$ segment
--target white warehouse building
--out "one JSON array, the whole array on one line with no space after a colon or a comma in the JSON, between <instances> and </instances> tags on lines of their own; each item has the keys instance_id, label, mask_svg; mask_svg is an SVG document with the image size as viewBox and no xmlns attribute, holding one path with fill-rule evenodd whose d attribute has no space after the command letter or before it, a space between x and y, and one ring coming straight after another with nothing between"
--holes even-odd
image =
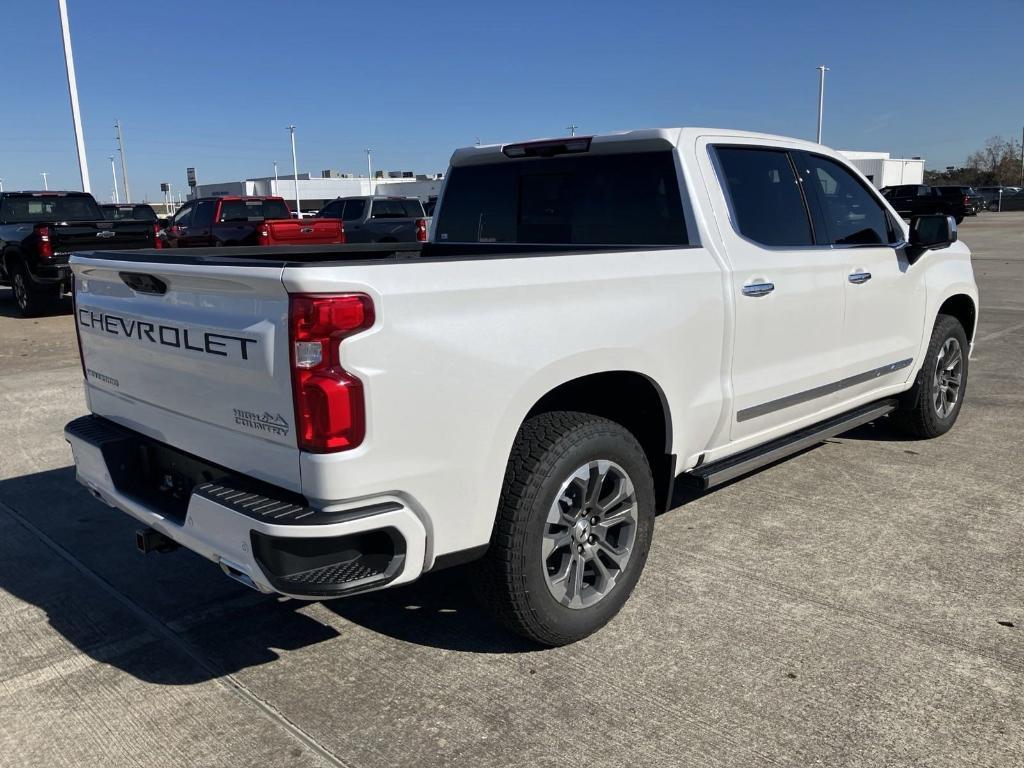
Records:
<instances>
[{"instance_id":1,"label":"white warehouse building","mask_svg":"<svg viewBox=\"0 0 1024 768\"><path fill-rule=\"evenodd\" d=\"M841 154L845 157L878 189L891 186L907 184L923 184L924 174L924 161L920 156L907 159L899 158L892 158L888 152L876 152L839 150Z\"/></svg>"}]
</instances>

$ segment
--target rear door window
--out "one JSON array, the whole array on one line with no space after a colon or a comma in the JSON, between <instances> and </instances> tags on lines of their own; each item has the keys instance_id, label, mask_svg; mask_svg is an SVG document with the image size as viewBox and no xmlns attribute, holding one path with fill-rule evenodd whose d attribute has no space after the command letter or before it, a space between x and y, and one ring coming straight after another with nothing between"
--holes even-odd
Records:
<instances>
[{"instance_id":1,"label":"rear door window","mask_svg":"<svg viewBox=\"0 0 1024 768\"><path fill-rule=\"evenodd\" d=\"M606 245L684 245L688 240L672 150L654 152L508 160L482 165L460 166L452 169L447 182L444 203L439 209L436 229L438 240L447 242Z\"/></svg>"},{"instance_id":2,"label":"rear door window","mask_svg":"<svg viewBox=\"0 0 1024 768\"><path fill-rule=\"evenodd\" d=\"M198 202L192 222L192 226L197 227L209 227L213 222L216 206L216 201L209 200Z\"/></svg>"},{"instance_id":3,"label":"rear door window","mask_svg":"<svg viewBox=\"0 0 1024 768\"><path fill-rule=\"evenodd\" d=\"M718 146L716 152L723 177L722 181L730 200L736 228L741 235L759 244L777 247L794 247L814 245L814 238L808 210L788 151L765 148Z\"/></svg>"}]
</instances>

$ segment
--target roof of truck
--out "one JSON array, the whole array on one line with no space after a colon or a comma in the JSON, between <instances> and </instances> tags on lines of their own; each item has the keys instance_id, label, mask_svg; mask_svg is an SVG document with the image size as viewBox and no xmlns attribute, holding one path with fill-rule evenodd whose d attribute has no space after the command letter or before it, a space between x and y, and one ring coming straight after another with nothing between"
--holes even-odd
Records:
<instances>
[{"instance_id":1,"label":"roof of truck","mask_svg":"<svg viewBox=\"0 0 1024 768\"><path fill-rule=\"evenodd\" d=\"M596 153L621 151L619 145L628 143L638 150L645 148L652 150L689 143L702 136L745 138L758 141L779 142L809 150L816 149L820 151L822 145L807 140L784 136L734 129L695 127L675 127L632 130L585 136L538 138L501 144L479 145L460 148L453 153L451 160L452 166L494 161L502 157L505 149L512 146L545 143L559 143L589 140L591 145L588 151Z\"/></svg>"}]
</instances>

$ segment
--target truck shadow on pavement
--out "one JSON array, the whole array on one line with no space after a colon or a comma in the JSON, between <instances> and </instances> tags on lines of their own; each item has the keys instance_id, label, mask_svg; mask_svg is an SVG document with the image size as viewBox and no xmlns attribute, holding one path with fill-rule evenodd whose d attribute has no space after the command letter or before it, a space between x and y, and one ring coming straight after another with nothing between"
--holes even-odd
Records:
<instances>
[{"instance_id":1,"label":"truck shadow on pavement","mask_svg":"<svg viewBox=\"0 0 1024 768\"><path fill-rule=\"evenodd\" d=\"M465 567L430 575L406 587L315 604L258 594L225 577L216 565L182 548L166 555L138 553L133 543L136 521L96 500L75 482L73 466L0 481L0 533L0 590L45 613L50 626L78 651L148 682L172 685L193 684L277 660L282 652L291 652L334 639L353 642L362 628L409 643L473 653L513 653L538 649L499 627L473 600ZM321 621L313 616L323 608L345 621ZM31 624L32 611L25 611L26 623Z\"/></svg>"},{"instance_id":2,"label":"truck shadow on pavement","mask_svg":"<svg viewBox=\"0 0 1024 768\"><path fill-rule=\"evenodd\" d=\"M0 287L0 317L8 317L31 322L31 318L23 318L15 302L14 294L12 289L4 287ZM70 299L66 298L61 300L59 304L51 314L54 315L71 315L73 307Z\"/></svg>"}]
</instances>

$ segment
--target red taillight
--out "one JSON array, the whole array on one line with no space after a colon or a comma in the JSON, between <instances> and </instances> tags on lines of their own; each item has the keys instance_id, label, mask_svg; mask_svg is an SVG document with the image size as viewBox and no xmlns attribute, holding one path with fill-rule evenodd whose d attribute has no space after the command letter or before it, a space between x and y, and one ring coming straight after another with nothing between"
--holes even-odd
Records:
<instances>
[{"instance_id":1,"label":"red taillight","mask_svg":"<svg viewBox=\"0 0 1024 768\"><path fill-rule=\"evenodd\" d=\"M50 239L50 230L49 226L43 225L38 225L34 228L38 239L38 256L42 258L53 258L53 250L52 243Z\"/></svg>"},{"instance_id":2,"label":"red taillight","mask_svg":"<svg viewBox=\"0 0 1024 768\"><path fill-rule=\"evenodd\" d=\"M362 382L342 368L340 361L340 348L342 340L374 325L374 310L371 298L364 294L348 294L336 296L308 295L290 295L289 322L293 391L298 445L301 450L319 453L342 451L358 446L365 436L365 412Z\"/></svg>"},{"instance_id":3,"label":"red taillight","mask_svg":"<svg viewBox=\"0 0 1024 768\"><path fill-rule=\"evenodd\" d=\"M969 196L964 196L964 200L963 201L965 206L968 206L969 204Z\"/></svg>"},{"instance_id":4,"label":"red taillight","mask_svg":"<svg viewBox=\"0 0 1024 768\"><path fill-rule=\"evenodd\" d=\"M263 246L269 246L271 243L269 228L265 225L260 227L258 234L258 245Z\"/></svg>"},{"instance_id":5,"label":"red taillight","mask_svg":"<svg viewBox=\"0 0 1024 768\"><path fill-rule=\"evenodd\" d=\"M427 239L427 223L425 219L418 219L415 221L416 229L416 240L420 242L425 242Z\"/></svg>"},{"instance_id":6,"label":"red taillight","mask_svg":"<svg viewBox=\"0 0 1024 768\"><path fill-rule=\"evenodd\" d=\"M161 228L158 223L154 223L153 227L154 241L154 249L164 249L164 244L163 239L161 236Z\"/></svg>"}]
</instances>

